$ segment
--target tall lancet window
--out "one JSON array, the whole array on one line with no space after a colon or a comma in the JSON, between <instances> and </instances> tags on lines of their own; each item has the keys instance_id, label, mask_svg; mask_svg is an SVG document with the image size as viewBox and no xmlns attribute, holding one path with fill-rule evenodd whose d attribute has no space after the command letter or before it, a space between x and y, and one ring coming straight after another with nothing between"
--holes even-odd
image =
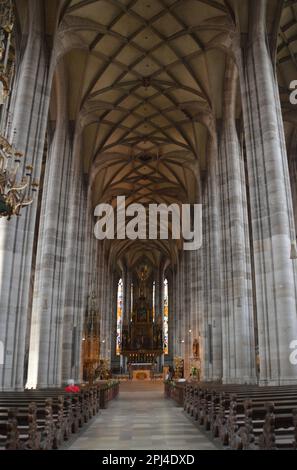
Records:
<instances>
[{"instance_id":1,"label":"tall lancet window","mask_svg":"<svg viewBox=\"0 0 297 470\"><path fill-rule=\"evenodd\" d=\"M163 327L164 331L164 354L167 355L169 354L168 335L168 329L169 331L168 324L168 281L166 278L164 281L164 323Z\"/></svg>"},{"instance_id":2,"label":"tall lancet window","mask_svg":"<svg viewBox=\"0 0 297 470\"><path fill-rule=\"evenodd\" d=\"M120 355L121 351L121 331L122 325L123 305L123 282L121 278L118 284L117 303L117 327L116 348L116 355Z\"/></svg>"}]
</instances>

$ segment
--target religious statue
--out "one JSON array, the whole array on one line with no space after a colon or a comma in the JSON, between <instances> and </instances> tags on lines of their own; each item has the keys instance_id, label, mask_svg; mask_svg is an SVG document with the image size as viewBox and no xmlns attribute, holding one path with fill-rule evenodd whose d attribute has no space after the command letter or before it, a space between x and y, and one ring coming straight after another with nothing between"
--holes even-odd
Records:
<instances>
[{"instance_id":1,"label":"religious statue","mask_svg":"<svg viewBox=\"0 0 297 470\"><path fill-rule=\"evenodd\" d=\"M193 355L194 359L199 359L200 357L200 347L198 339L194 339L193 346Z\"/></svg>"},{"instance_id":2,"label":"religious statue","mask_svg":"<svg viewBox=\"0 0 297 470\"><path fill-rule=\"evenodd\" d=\"M182 379L184 376L184 362L183 358L179 357L175 357L174 360L174 377L177 379Z\"/></svg>"}]
</instances>

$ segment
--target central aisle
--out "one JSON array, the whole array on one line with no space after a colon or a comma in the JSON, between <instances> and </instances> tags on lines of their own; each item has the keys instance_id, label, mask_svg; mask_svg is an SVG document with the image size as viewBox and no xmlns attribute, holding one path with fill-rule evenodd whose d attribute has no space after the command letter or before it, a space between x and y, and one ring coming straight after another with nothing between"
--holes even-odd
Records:
<instances>
[{"instance_id":1,"label":"central aisle","mask_svg":"<svg viewBox=\"0 0 297 470\"><path fill-rule=\"evenodd\" d=\"M107 410L102 410L89 426L67 449L72 450L217 450L216 446L210 442L184 414L182 409L176 406L172 400L164 399L164 383L137 382L121 383L119 398L110 403Z\"/></svg>"}]
</instances>

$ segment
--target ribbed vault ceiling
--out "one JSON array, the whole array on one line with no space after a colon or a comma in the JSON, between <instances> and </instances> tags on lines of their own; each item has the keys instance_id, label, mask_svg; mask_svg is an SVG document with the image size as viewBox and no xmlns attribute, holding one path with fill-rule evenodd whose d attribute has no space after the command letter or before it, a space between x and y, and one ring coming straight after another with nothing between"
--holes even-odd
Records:
<instances>
[{"instance_id":1,"label":"ribbed vault ceiling","mask_svg":"<svg viewBox=\"0 0 297 470\"><path fill-rule=\"evenodd\" d=\"M126 195L128 203L194 203L198 199L201 189L201 177L207 166L207 142L212 119L221 117L222 107L222 91L225 66L225 54L230 44L230 33L234 28L231 12L226 2L217 0L95 0L74 0L65 2L60 30L61 41L67 53L65 60L69 78L69 111L70 119L80 123L83 137L82 151L85 171L88 175L92 190L93 206L100 202L113 202L118 195ZM176 259L179 247L176 242L120 241L106 244L113 259L124 256L130 264L146 256L156 265L162 257Z\"/></svg>"},{"instance_id":2,"label":"ribbed vault ceiling","mask_svg":"<svg viewBox=\"0 0 297 470\"><path fill-rule=\"evenodd\" d=\"M194 202L199 199L204 173L207 169L209 156L207 152L209 135L215 123L222 118L222 104L226 54L230 54L236 17L243 37L247 31L248 19L248 0L67 0L63 2L48 0L46 4L47 23L46 30L49 36L53 34L58 5L62 5L57 34L53 41L58 60L63 59L67 82L68 116L82 136L81 153L83 168L91 188L93 206L102 201L114 203L117 195L125 195L129 202L152 203ZM289 82L297 78L297 1L286 0L283 7L277 54L277 65L288 140L295 129L297 116L288 99ZM105 243L112 260L121 258L134 265L144 258L153 265L157 265L163 258L177 260L179 245L175 242L119 241ZM267 30L272 36L276 34L280 2L269 0ZM18 0L21 22L27 0ZM54 121L56 109L53 99L50 115Z\"/></svg>"}]
</instances>

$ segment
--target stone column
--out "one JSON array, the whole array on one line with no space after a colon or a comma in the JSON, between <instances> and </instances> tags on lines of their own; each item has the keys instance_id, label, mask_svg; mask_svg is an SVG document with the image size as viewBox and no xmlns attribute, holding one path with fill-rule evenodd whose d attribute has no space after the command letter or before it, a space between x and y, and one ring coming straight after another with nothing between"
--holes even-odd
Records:
<instances>
[{"instance_id":1,"label":"stone column","mask_svg":"<svg viewBox=\"0 0 297 470\"><path fill-rule=\"evenodd\" d=\"M72 317L70 314L70 297L68 297L68 302L65 301L65 310L63 326L63 363L62 383L65 383L70 377L79 383L81 376L82 340L84 321L88 299L88 293L90 296L94 292L97 299L96 284L96 243L93 230L94 226L91 211L84 184L82 175L80 173L80 190L79 213L77 232L76 259L76 264L74 276L74 293L72 303ZM72 248L68 246L66 256L68 260L68 254ZM66 286L65 300L68 291ZM70 255L73 256L73 250Z\"/></svg>"},{"instance_id":2,"label":"stone column","mask_svg":"<svg viewBox=\"0 0 297 470\"><path fill-rule=\"evenodd\" d=\"M183 309L181 313L183 317L183 326L184 334L183 332L184 360L184 372L186 379L190 374L190 361L192 349L191 344L191 304L193 293L192 288L192 272L193 254L194 252L185 251L183 254L184 258L184 304Z\"/></svg>"},{"instance_id":3,"label":"stone column","mask_svg":"<svg viewBox=\"0 0 297 470\"><path fill-rule=\"evenodd\" d=\"M37 199L36 197L33 206L22 211L22 216L8 221L1 219L0 224L0 289L1 293L0 308L0 340L4 345L4 365L0 365L0 390L23 389L25 345L27 322L29 311L29 298L36 217ZM25 156L24 165L34 165L34 178L40 178L43 151L45 143L50 87L48 56L45 47L44 14L44 3L37 0L28 0L28 36L22 38L24 49L22 60L18 68L18 74L15 81L15 95L12 112L12 130L16 129L17 133L14 139L14 144Z\"/></svg>"},{"instance_id":4,"label":"stone column","mask_svg":"<svg viewBox=\"0 0 297 470\"><path fill-rule=\"evenodd\" d=\"M60 384L61 374L61 362L66 272L66 266L67 258L65 254L67 239L69 201L70 172L72 153L69 132L69 124L67 118L67 87L64 72L64 67L61 65L56 76L57 104L57 118L55 134L50 145L46 167L45 184L42 203L34 290L31 323L31 333L29 359L28 387L35 387L38 383L41 387L54 386Z\"/></svg>"},{"instance_id":5,"label":"stone column","mask_svg":"<svg viewBox=\"0 0 297 470\"><path fill-rule=\"evenodd\" d=\"M99 253L98 270L99 278L98 276L99 288L99 298L101 314L101 350L100 354L103 359L110 359L108 349L111 349L111 355L113 359L116 357L116 320L117 316L116 311L110 312L107 305L107 297L108 289L113 289L111 294L116 299L115 301L117 304L117 297L118 279L115 280L112 286L108 284L108 269L105 257L103 243L99 241ZM110 337L110 348L108 347L109 341Z\"/></svg>"},{"instance_id":6,"label":"stone column","mask_svg":"<svg viewBox=\"0 0 297 470\"><path fill-rule=\"evenodd\" d=\"M196 261L195 265L197 280L197 315L196 326L193 335L193 339L197 339L199 341L200 357L201 368L200 372L200 376L203 381L205 374L205 360L206 338L205 334L206 330L205 323L205 286L204 263L204 247L203 245L196 255Z\"/></svg>"},{"instance_id":7,"label":"stone column","mask_svg":"<svg viewBox=\"0 0 297 470\"><path fill-rule=\"evenodd\" d=\"M178 296L177 289L177 268L176 265L173 269L172 274L172 301L171 312L172 344L171 349L172 357L172 361L177 354L177 340L178 336L177 325L177 294Z\"/></svg>"},{"instance_id":8,"label":"stone column","mask_svg":"<svg viewBox=\"0 0 297 470\"><path fill-rule=\"evenodd\" d=\"M106 266L105 274L106 278L105 291L105 306L106 304L105 313L106 317L105 328L105 355L109 362L112 360L112 352L114 348L116 336L115 337L116 329L116 323L117 297L117 285L118 283L116 273L112 271L110 267Z\"/></svg>"},{"instance_id":9,"label":"stone column","mask_svg":"<svg viewBox=\"0 0 297 470\"><path fill-rule=\"evenodd\" d=\"M294 214L295 232L297 225L297 129L293 129L291 139L288 149L288 156L289 168L290 180L292 196L292 201Z\"/></svg>"},{"instance_id":10,"label":"stone column","mask_svg":"<svg viewBox=\"0 0 297 470\"><path fill-rule=\"evenodd\" d=\"M203 251L205 271L204 290L204 304L205 308L204 317L204 379L208 381L221 380L222 376L222 335L221 312L221 290L220 267L221 262L220 243L220 223L219 200L217 179L218 167L218 149L215 135L211 135L209 139L208 147L209 163L208 173L203 196L203 231L204 233L202 251Z\"/></svg>"},{"instance_id":11,"label":"stone column","mask_svg":"<svg viewBox=\"0 0 297 470\"><path fill-rule=\"evenodd\" d=\"M111 352L110 354L112 363L112 367L119 370L121 364L120 357L116 355L116 349L117 327L117 319L118 285L119 279L117 275L113 275L113 284L110 288L112 289L112 295L113 301L112 310L109 312L105 312L105 323L109 321L110 327L108 334L108 338L110 338L110 348ZM105 356L104 357L108 358L108 348L104 345ZM111 318L108 321L107 315L110 315Z\"/></svg>"},{"instance_id":12,"label":"stone column","mask_svg":"<svg viewBox=\"0 0 297 470\"><path fill-rule=\"evenodd\" d=\"M250 10L249 33L247 46L236 50L240 71L241 87L249 180L255 271L256 295L259 338L260 368L260 384L280 385L297 383L297 368L289 362L291 341L296 340L297 328L296 289L294 271L296 267L296 260L290 260L291 240L295 235L290 184L278 87L273 61L270 54L266 32L266 13L270 3L265 0L251 0L249 4Z\"/></svg>"},{"instance_id":13,"label":"stone column","mask_svg":"<svg viewBox=\"0 0 297 470\"><path fill-rule=\"evenodd\" d=\"M178 344L179 356L185 359L185 316L184 312L185 308L185 291L186 287L185 280L185 259L184 254L186 254L181 252L179 265L178 270L178 309L177 313L178 319L178 330L179 334L177 340L178 338Z\"/></svg>"},{"instance_id":14,"label":"stone column","mask_svg":"<svg viewBox=\"0 0 297 470\"><path fill-rule=\"evenodd\" d=\"M220 186L222 259L221 258L222 300L223 361L223 383L256 383L254 327L250 249L248 227L246 189L243 155L238 138L236 126L236 103L238 80L238 72L235 64L231 58L227 60L225 80L223 122L221 132L219 172Z\"/></svg>"}]
</instances>

